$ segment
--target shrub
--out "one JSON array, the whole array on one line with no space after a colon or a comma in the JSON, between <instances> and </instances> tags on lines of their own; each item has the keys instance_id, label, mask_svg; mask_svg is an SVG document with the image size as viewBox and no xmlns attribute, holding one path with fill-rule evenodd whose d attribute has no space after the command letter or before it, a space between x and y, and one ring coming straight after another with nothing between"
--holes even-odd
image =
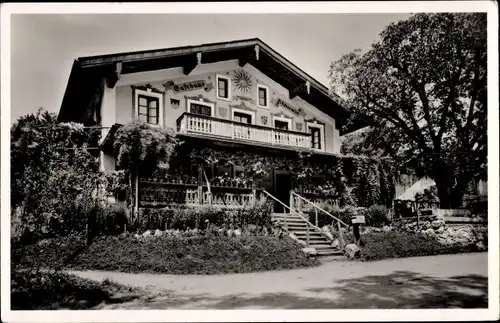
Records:
<instances>
[{"instance_id":1,"label":"shrub","mask_svg":"<svg viewBox=\"0 0 500 323\"><path fill-rule=\"evenodd\" d=\"M253 206L249 207L239 210L239 219L235 222L240 228L246 225L251 224L263 227L265 226L269 226L271 222L271 217L273 210L273 204L270 200L266 199L259 199Z\"/></svg>"},{"instance_id":2,"label":"shrub","mask_svg":"<svg viewBox=\"0 0 500 323\"><path fill-rule=\"evenodd\" d=\"M338 205L326 203L327 202L322 202L317 205L327 212L343 221L343 210ZM319 210L318 211L318 227L322 227L326 225L331 225L333 220L330 216ZM314 224L316 215L315 212L314 207L309 207L306 211L309 215L309 221Z\"/></svg>"},{"instance_id":3,"label":"shrub","mask_svg":"<svg viewBox=\"0 0 500 323\"><path fill-rule=\"evenodd\" d=\"M64 266L66 262L86 248L86 242L84 234L71 234L63 237L52 238L41 240L34 244L26 245L13 244L11 249L12 261L11 260L13 267L30 268L59 268Z\"/></svg>"},{"instance_id":4,"label":"shrub","mask_svg":"<svg viewBox=\"0 0 500 323\"><path fill-rule=\"evenodd\" d=\"M473 244L466 246L457 244L447 245L442 244L434 237L418 233L415 234L392 231L390 232L365 234L360 237L364 245L361 250L361 260L376 260L388 258L399 258L434 255L445 254L450 254L477 251L477 247Z\"/></svg>"},{"instance_id":5,"label":"shrub","mask_svg":"<svg viewBox=\"0 0 500 323\"><path fill-rule=\"evenodd\" d=\"M31 270L29 271L13 271L11 274L11 310L44 310L67 309L89 309L103 302L110 301L113 294L122 289L133 290L130 288L107 281L100 283L85 279L72 275L59 272L43 272Z\"/></svg>"},{"instance_id":6,"label":"shrub","mask_svg":"<svg viewBox=\"0 0 500 323\"><path fill-rule=\"evenodd\" d=\"M233 237L213 235L199 236L186 236L178 237L165 235L143 239L137 239L131 235L125 236L100 236L89 246L79 253L69 261L57 250L62 250L60 241L52 241L50 245L42 247L35 245L20 252L23 259L16 258L24 268L39 267L49 268L54 264L66 263L64 268L69 268L79 270L103 270L127 272L140 272L178 274L210 274L233 273L299 268L317 265L318 261L306 257L300 250L301 246L291 239L272 236L247 236Z\"/></svg>"},{"instance_id":7,"label":"shrub","mask_svg":"<svg viewBox=\"0 0 500 323\"><path fill-rule=\"evenodd\" d=\"M386 206L380 205L373 205L367 209L366 212L366 225L376 227L382 227L386 225L390 224L391 220L390 218L389 211Z\"/></svg>"},{"instance_id":8,"label":"shrub","mask_svg":"<svg viewBox=\"0 0 500 323\"><path fill-rule=\"evenodd\" d=\"M209 206L205 206L193 208L189 207L181 207L173 209L155 209L149 208L141 209L138 217L130 228L130 231L160 230L171 229L177 230L199 229L201 230L206 229L207 224L209 223L217 227L228 227L241 228L251 224L258 226L270 226L272 210L272 203L264 199L256 201L255 205L241 209L227 210L217 208Z\"/></svg>"},{"instance_id":9,"label":"shrub","mask_svg":"<svg viewBox=\"0 0 500 323\"><path fill-rule=\"evenodd\" d=\"M118 204L105 205L102 209L100 214L98 218L98 233L101 235L113 235L122 233L125 231L125 227L127 223L127 210L125 206L120 203L116 203Z\"/></svg>"}]
</instances>

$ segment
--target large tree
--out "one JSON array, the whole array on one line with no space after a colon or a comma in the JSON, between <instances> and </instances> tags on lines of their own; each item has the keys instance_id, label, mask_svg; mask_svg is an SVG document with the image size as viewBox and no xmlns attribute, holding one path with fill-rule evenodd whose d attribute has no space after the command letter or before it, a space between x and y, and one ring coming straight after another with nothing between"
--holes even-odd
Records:
<instances>
[{"instance_id":1,"label":"large tree","mask_svg":"<svg viewBox=\"0 0 500 323\"><path fill-rule=\"evenodd\" d=\"M413 14L408 20L390 24L380 33L380 39L365 52L357 50L345 55L331 65L330 74L332 90L342 94L356 117L367 118L373 127L366 138L371 149L381 150L386 154L392 156L403 164L410 161L421 174L429 175L435 180L442 207L454 207L461 203L466 188L473 179L485 175L487 167L486 133L487 101L487 51L486 14L480 13Z\"/></svg>"}]
</instances>

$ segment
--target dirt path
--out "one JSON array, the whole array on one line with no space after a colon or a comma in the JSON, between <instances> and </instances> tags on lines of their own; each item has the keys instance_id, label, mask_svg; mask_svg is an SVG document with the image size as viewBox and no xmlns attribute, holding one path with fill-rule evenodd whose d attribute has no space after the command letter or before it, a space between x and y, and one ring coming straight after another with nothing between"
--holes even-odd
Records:
<instances>
[{"instance_id":1,"label":"dirt path","mask_svg":"<svg viewBox=\"0 0 500 323\"><path fill-rule=\"evenodd\" d=\"M372 262L360 262L332 261L315 268L270 272L211 276L192 275L188 276L141 274L131 274L112 272L71 272L80 276L100 281L108 278L118 283L146 288L150 291L148 295L127 303L102 305L106 309L208 309L277 309L324 308L431 308L454 307L487 307L487 253L472 254L450 255L387 260Z\"/></svg>"}]
</instances>

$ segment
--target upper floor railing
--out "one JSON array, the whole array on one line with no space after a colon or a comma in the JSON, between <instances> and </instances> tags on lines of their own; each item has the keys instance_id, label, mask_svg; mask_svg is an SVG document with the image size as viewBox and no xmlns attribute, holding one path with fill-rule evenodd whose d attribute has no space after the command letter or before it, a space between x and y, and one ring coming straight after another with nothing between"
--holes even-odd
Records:
<instances>
[{"instance_id":1,"label":"upper floor railing","mask_svg":"<svg viewBox=\"0 0 500 323\"><path fill-rule=\"evenodd\" d=\"M310 134L261 126L257 125L242 123L228 120L188 113L184 113L177 121L178 131L180 133L189 134L187 133L219 137L242 141L255 142L276 146L282 146L306 149L310 149L312 145L312 138Z\"/></svg>"}]
</instances>

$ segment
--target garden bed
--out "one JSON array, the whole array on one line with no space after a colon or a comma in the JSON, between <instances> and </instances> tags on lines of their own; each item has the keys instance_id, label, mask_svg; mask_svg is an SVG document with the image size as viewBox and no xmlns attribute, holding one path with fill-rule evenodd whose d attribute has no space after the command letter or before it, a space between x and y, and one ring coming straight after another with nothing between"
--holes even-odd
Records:
<instances>
[{"instance_id":1,"label":"garden bed","mask_svg":"<svg viewBox=\"0 0 500 323\"><path fill-rule=\"evenodd\" d=\"M43 244L34 244L13 250L13 260L17 266L25 268L37 267L44 268L53 268L57 266L65 269L116 271L135 273L194 274L213 274L238 273L300 268L319 265L317 260L308 258L300 251L301 247L290 239L271 236L242 236L238 237L218 236L204 236L182 237L164 236L143 238L139 239L130 235L113 237L102 237L97 239L87 248L80 249L83 239L71 239L53 240L49 243ZM74 250L82 250L77 255L63 250L61 246Z\"/></svg>"},{"instance_id":2,"label":"garden bed","mask_svg":"<svg viewBox=\"0 0 500 323\"><path fill-rule=\"evenodd\" d=\"M431 236L420 233L410 233L391 231L392 232L371 233L361 235L362 245L360 255L360 260L366 261L393 258L400 258L424 256L447 254L452 254L474 252L485 251L478 248L475 243L459 243L445 244L439 241L435 236ZM350 234L347 239L353 239Z\"/></svg>"}]
</instances>

